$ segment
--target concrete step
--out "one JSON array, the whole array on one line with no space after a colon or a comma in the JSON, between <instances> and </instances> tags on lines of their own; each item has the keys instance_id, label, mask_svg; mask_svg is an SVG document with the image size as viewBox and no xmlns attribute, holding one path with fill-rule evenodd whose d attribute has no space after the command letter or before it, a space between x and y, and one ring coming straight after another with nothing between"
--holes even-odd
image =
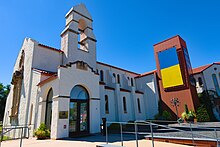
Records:
<instances>
[{"instance_id":1,"label":"concrete step","mask_svg":"<svg viewBox=\"0 0 220 147\"><path fill-rule=\"evenodd\" d=\"M124 147L126 146L113 145L107 144L103 144L101 145L96 145L96 147Z\"/></svg>"}]
</instances>

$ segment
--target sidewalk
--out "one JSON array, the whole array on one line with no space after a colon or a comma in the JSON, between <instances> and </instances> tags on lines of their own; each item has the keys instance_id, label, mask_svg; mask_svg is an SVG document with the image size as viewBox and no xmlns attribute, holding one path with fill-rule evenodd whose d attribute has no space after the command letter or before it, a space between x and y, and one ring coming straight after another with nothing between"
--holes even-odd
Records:
<instances>
[{"instance_id":1,"label":"sidewalk","mask_svg":"<svg viewBox=\"0 0 220 147\"><path fill-rule=\"evenodd\" d=\"M88 136L90 137L78 138L72 138L65 140L36 140L36 138L28 139L24 139L23 142L23 147L66 147L96 147L96 145L106 144L105 143L105 137L103 136ZM189 147L184 145L175 144L160 142L155 142L155 147ZM18 147L20 144L20 140L14 140L10 141L2 142L2 146L0 147ZM128 140L124 141L124 146L127 147L136 147L136 141L133 139L126 139ZM146 147L146 146L150 147L152 146L152 142L149 140L139 140L138 143L139 143L139 147ZM112 141L108 144L115 145L121 145L121 143L120 141L115 138L117 138L116 136L112 136Z\"/></svg>"}]
</instances>

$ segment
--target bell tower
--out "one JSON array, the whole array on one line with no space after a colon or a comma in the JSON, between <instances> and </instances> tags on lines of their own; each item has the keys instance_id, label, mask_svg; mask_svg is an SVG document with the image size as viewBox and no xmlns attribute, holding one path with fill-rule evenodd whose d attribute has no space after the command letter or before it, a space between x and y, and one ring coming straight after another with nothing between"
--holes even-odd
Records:
<instances>
[{"instance_id":1,"label":"bell tower","mask_svg":"<svg viewBox=\"0 0 220 147\"><path fill-rule=\"evenodd\" d=\"M96 69L96 40L95 36L93 32L92 22L93 22L92 18L84 4L79 4L79 5L72 7L65 17L66 19L66 25L64 30L61 34L61 49L64 53L63 60L63 64L66 64L70 62L82 61L88 64L91 68Z\"/></svg>"}]
</instances>

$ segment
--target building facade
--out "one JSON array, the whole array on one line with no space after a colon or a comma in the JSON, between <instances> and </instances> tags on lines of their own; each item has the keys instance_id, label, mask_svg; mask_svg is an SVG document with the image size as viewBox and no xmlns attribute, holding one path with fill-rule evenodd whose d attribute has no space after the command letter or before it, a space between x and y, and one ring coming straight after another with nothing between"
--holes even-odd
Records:
<instances>
[{"instance_id":1,"label":"building facade","mask_svg":"<svg viewBox=\"0 0 220 147\"><path fill-rule=\"evenodd\" d=\"M161 42L154 45L154 52L156 61L158 80L161 98L161 105L163 110L167 110L175 118L181 118L181 115L184 110L184 105L188 105L189 109L195 111L199 104L198 96L197 95L194 81L192 80L193 78L192 68L187 48L186 42L178 35Z\"/></svg>"},{"instance_id":2,"label":"building facade","mask_svg":"<svg viewBox=\"0 0 220 147\"><path fill-rule=\"evenodd\" d=\"M191 109L195 109L198 100L195 96L196 92L200 93L204 90L210 90L214 89L217 93L220 92L218 84L220 81L220 65L217 63L193 70L193 74L197 83L196 85L191 84L192 76L189 56L184 49L187 45L178 35L154 46L157 66L157 70L141 74L130 71L104 63L97 61L96 54L96 38L93 32L93 19L83 3L72 8L65 16L66 20L65 28L61 34L61 49L57 49L40 43L30 38L25 38L15 64L12 76L11 89L7 99L3 124L5 126L29 126L31 136L41 123L45 123L47 128L51 130L51 138L55 139L78 136L96 133L100 133L100 125L102 122L102 118L115 122L121 121L125 122L130 121L152 119L158 112L158 103L161 99L168 106L171 112L176 113L175 109L171 103L171 98L178 98L182 101L180 110L178 110L180 115L183 111L183 106L185 101ZM178 56L181 75L179 73L178 82L166 78L173 77L169 74L174 74L178 72L168 72L168 76L163 77L162 70L175 65L176 68L176 59L174 64L168 60L161 62L169 65L161 65L157 54L174 47L178 54ZM215 109L219 111L219 107ZM180 86L179 89L175 86Z\"/></svg>"},{"instance_id":3,"label":"building facade","mask_svg":"<svg viewBox=\"0 0 220 147\"><path fill-rule=\"evenodd\" d=\"M61 34L61 50L54 48L42 44L28 37L24 41L14 67L12 78L11 90L8 96L3 124L6 126L29 126L31 136L36 128L42 123L46 124L47 128L51 130L51 138L54 139L84 135L100 132L100 126L103 117L110 121L125 121L144 120L152 118L158 113L158 102L159 98L155 72L144 74L140 74L123 69L97 61L96 56L96 39L93 31L92 18L84 4L80 4L72 8L66 15L66 25L64 30Z\"/></svg>"},{"instance_id":4,"label":"building facade","mask_svg":"<svg viewBox=\"0 0 220 147\"><path fill-rule=\"evenodd\" d=\"M208 92L208 94L213 96L212 103L213 108L212 108L216 119L219 121L220 121L220 90L219 86L220 82L220 64L219 62L215 62L217 63L214 63L206 65L196 68L193 69L194 81L195 79L196 85L197 93L203 93L204 91Z\"/></svg>"}]
</instances>

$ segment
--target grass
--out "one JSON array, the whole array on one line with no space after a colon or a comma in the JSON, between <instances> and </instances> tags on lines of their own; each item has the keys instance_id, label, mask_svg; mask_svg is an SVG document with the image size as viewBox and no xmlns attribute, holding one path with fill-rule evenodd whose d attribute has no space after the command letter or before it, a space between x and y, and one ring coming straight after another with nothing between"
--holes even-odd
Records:
<instances>
[{"instance_id":1,"label":"grass","mask_svg":"<svg viewBox=\"0 0 220 147\"><path fill-rule=\"evenodd\" d=\"M7 136L3 136L3 140L1 141L5 141L10 139L11 138ZM0 124L0 135L2 131L2 124Z\"/></svg>"},{"instance_id":2,"label":"grass","mask_svg":"<svg viewBox=\"0 0 220 147\"><path fill-rule=\"evenodd\" d=\"M2 131L2 125L0 123L0 134Z\"/></svg>"}]
</instances>

